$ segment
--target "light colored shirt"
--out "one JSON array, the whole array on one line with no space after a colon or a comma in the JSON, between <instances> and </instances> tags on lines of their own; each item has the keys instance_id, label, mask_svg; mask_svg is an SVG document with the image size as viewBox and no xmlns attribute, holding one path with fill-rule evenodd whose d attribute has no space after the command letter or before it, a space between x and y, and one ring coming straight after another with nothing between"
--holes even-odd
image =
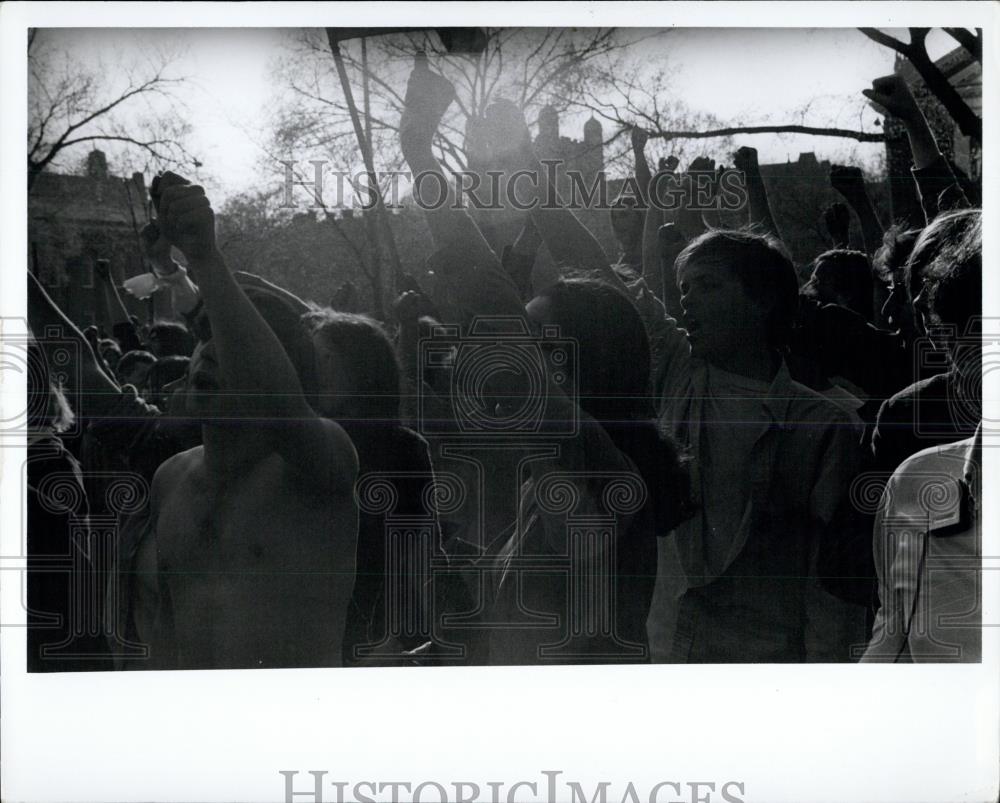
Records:
<instances>
[{"instance_id":1,"label":"light colored shirt","mask_svg":"<svg viewBox=\"0 0 1000 803\"><path fill-rule=\"evenodd\" d=\"M731 451L748 455L740 468L719 464L726 449L718 447L713 461L712 446L703 436L720 410L712 399L711 366L692 356L684 333L672 318L645 314L658 367L654 378L661 423L692 453L692 490L706 514L696 514L672 533L673 544L661 544L656 593L647 627L654 660L706 662L851 661L851 646L864 640L864 610L832 596L821 587L819 557L824 539L837 539L839 523L847 504L850 486L859 469L860 455L853 421L836 404L791 379L787 366L783 364L745 421L747 437ZM742 498L742 514L733 513L738 503L719 502L728 492ZM712 536L725 531L725 544Z\"/></svg>"},{"instance_id":2,"label":"light colored shirt","mask_svg":"<svg viewBox=\"0 0 1000 803\"><path fill-rule=\"evenodd\" d=\"M733 545L747 515L749 463L753 447L770 420L764 403L769 391L768 383L728 372L710 365L707 372L707 394L701 437L703 506L701 511L705 562L712 574L720 576L731 561Z\"/></svg>"},{"instance_id":3,"label":"light colored shirt","mask_svg":"<svg viewBox=\"0 0 1000 803\"><path fill-rule=\"evenodd\" d=\"M910 457L896 471L885 489L876 518L873 545L881 605L874 624L872 637L862 658L864 662L977 662L981 660L982 625L981 574L981 424L974 437L951 444L929 448Z\"/></svg>"}]
</instances>

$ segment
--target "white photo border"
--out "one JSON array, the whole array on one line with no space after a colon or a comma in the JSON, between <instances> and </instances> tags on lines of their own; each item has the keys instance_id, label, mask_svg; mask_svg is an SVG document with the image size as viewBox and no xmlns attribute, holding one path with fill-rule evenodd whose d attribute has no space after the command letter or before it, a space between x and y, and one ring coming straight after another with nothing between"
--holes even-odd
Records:
<instances>
[{"instance_id":1,"label":"white photo border","mask_svg":"<svg viewBox=\"0 0 1000 803\"><path fill-rule=\"evenodd\" d=\"M629 781L644 798L658 782L682 783L680 796L661 792L659 800L691 800L690 782L716 783L714 802L726 781L742 782L744 801L997 801L1000 754L1000 592L1000 522L995 496L984 494L984 623L981 665L796 665L234 671L60 674L26 674L23 629L0 628L2 798L9 801L284 801L284 770L297 771L296 792L311 789L310 770L327 771L326 781L488 782L545 781L541 771L559 770L586 790L611 780L608 798L617 802ZM480 25L686 27L884 27L957 25L984 28L984 139L983 186L986 221L999 221L997 157L1000 44L997 4L960 2L462 3L417 2L393 4L7 3L0 7L1 106L0 316L25 316L26 202L26 32L28 27L216 27L243 26ZM0 555L17 555L21 517L20 469L24 447L6 443L0 453ZM998 230L995 224L984 231L984 313L1000 311ZM19 584L0 570L2 622L17 621ZM997 421L1000 374L984 374L984 418ZM5 407L24 398L24 380L4 371L0 397ZM1000 451L984 449L985 490L998 486ZM337 800L334 786L326 784L323 800Z\"/></svg>"}]
</instances>

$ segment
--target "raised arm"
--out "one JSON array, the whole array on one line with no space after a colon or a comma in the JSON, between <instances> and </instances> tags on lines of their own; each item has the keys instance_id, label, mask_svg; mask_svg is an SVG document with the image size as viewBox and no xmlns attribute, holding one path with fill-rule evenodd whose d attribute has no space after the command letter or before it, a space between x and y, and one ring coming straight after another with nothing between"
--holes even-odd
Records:
<instances>
[{"instance_id":1,"label":"raised arm","mask_svg":"<svg viewBox=\"0 0 1000 803\"><path fill-rule=\"evenodd\" d=\"M58 342L72 341L76 347L77 360L71 365L65 367L68 394L77 398L80 408L73 411L82 418L100 416L112 410L117 403L121 390L117 382L102 369L101 364L90 343L83 334L52 300L32 274L28 272L28 318L32 332L42 351L48 364L54 365L52 350Z\"/></svg>"},{"instance_id":2,"label":"raised arm","mask_svg":"<svg viewBox=\"0 0 1000 803\"><path fill-rule=\"evenodd\" d=\"M865 250L871 258L881 245L884 232L866 187L863 174L860 168L851 166L832 165L830 173L830 184L845 200L856 213L860 222Z\"/></svg>"},{"instance_id":3,"label":"raised arm","mask_svg":"<svg viewBox=\"0 0 1000 803\"><path fill-rule=\"evenodd\" d=\"M214 214L202 188L168 172L161 180L159 209L164 236L183 252L199 277L199 285L211 328L223 391L234 399L232 415L261 421L263 426L249 426L240 430L248 438L268 437L272 451L280 453L292 468L300 468L302 478L332 492L349 492L357 475L357 456L349 437L339 424L316 415L304 397L300 380L282 345L232 275L215 243Z\"/></svg>"},{"instance_id":4,"label":"raised arm","mask_svg":"<svg viewBox=\"0 0 1000 803\"><path fill-rule=\"evenodd\" d=\"M531 296L532 288L532 274L538 251L542 243L542 239L530 217L526 216L521 230L514 243L504 248L501 263L506 273L514 283L522 299L526 301Z\"/></svg>"},{"instance_id":5,"label":"raised arm","mask_svg":"<svg viewBox=\"0 0 1000 803\"><path fill-rule=\"evenodd\" d=\"M158 280L161 288L167 289L171 293L174 309L182 315L188 316L195 310L200 299L198 289L192 281L187 270L172 258L170 244L162 234L159 225L155 222L151 222L142 229L140 239L145 257Z\"/></svg>"},{"instance_id":6,"label":"raised arm","mask_svg":"<svg viewBox=\"0 0 1000 803\"><path fill-rule=\"evenodd\" d=\"M515 185L517 198L520 202L531 205L531 219L555 262L563 266L597 271L612 275L609 259L597 239L564 205L555 186L549 180L549 169L545 168L534 154L523 112L511 101L501 100L490 105L486 112L490 135L494 138L492 149L512 176L516 170L524 174Z\"/></svg>"},{"instance_id":7,"label":"raised arm","mask_svg":"<svg viewBox=\"0 0 1000 803\"><path fill-rule=\"evenodd\" d=\"M941 153L926 119L902 76L895 74L874 80L871 89L861 90L876 110L884 115L896 117L905 126L914 162L912 172L918 187L926 220L930 222L939 212L960 208L968 208L970 204L947 161Z\"/></svg>"},{"instance_id":8,"label":"raised arm","mask_svg":"<svg viewBox=\"0 0 1000 803\"><path fill-rule=\"evenodd\" d=\"M430 71L426 55L418 54L408 82L404 107L400 123L400 146L413 178L413 194L424 209L434 242L438 249L452 253L460 253L473 264L485 268L501 268L499 260L472 219L464 209L456 208L454 190L432 151L433 138L443 116L455 97L454 86L441 75ZM447 196L442 204L441 192Z\"/></svg>"},{"instance_id":9,"label":"raised arm","mask_svg":"<svg viewBox=\"0 0 1000 803\"><path fill-rule=\"evenodd\" d=\"M109 261L104 259L95 260L94 271L100 294L102 298L107 317L111 324L111 330L113 335L120 343L123 353L135 349L142 349L142 344L137 331L119 293L112 274Z\"/></svg>"},{"instance_id":10,"label":"raised arm","mask_svg":"<svg viewBox=\"0 0 1000 803\"><path fill-rule=\"evenodd\" d=\"M645 146L648 141L648 132L640 127L633 127L630 133L635 169L635 175L643 204L648 205L652 172L645 154Z\"/></svg>"},{"instance_id":11,"label":"raised arm","mask_svg":"<svg viewBox=\"0 0 1000 803\"><path fill-rule=\"evenodd\" d=\"M642 256L643 276L647 284L651 288L665 301L665 297L662 292L663 282L661 267L662 263L658 230L665 224L665 213L658 205L650 202L651 196L655 193L659 182L669 180L667 176L673 176L678 163L677 159L672 156L665 160L661 160L661 164L655 175L650 177L648 183L648 190L644 199L647 203L643 230L642 247Z\"/></svg>"},{"instance_id":12,"label":"raised arm","mask_svg":"<svg viewBox=\"0 0 1000 803\"><path fill-rule=\"evenodd\" d=\"M751 225L758 226L780 239L780 233L772 214L765 185L759 167L757 151L754 147L742 146L733 155L735 167L744 174L748 194L749 208L749 221Z\"/></svg>"},{"instance_id":13,"label":"raised arm","mask_svg":"<svg viewBox=\"0 0 1000 803\"><path fill-rule=\"evenodd\" d=\"M704 194L706 183L715 182L715 160L701 156L692 160L683 176L679 177L679 188L682 192L679 205L674 216L674 222L679 230L687 240L693 240L708 229L703 211L697 202L700 195Z\"/></svg>"},{"instance_id":14,"label":"raised arm","mask_svg":"<svg viewBox=\"0 0 1000 803\"><path fill-rule=\"evenodd\" d=\"M834 249L848 249L850 245L849 231L850 227L850 211L844 203L836 202L827 207L824 211L823 216L824 223L833 243Z\"/></svg>"},{"instance_id":15,"label":"raised arm","mask_svg":"<svg viewBox=\"0 0 1000 803\"><path fill-rule=\"evenodd\" d=\"M682 232L671 222L659 227L657 234L660 284L662 292L660 297L667 313L673 318L679 320L683 314L680 304L680 293L677 285L674 267L677 258L686 246L687 242Z\"/></svg>"}]
</instances>

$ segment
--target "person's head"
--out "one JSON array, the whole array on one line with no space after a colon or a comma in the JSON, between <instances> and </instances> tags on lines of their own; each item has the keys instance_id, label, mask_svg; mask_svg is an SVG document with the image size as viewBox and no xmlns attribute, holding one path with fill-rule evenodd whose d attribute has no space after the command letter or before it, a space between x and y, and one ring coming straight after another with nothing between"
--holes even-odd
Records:
<instances>
[{"instance_id":1,"label":"person's head","mask_svg":"<svg viewBox=\"0 0 1000 803\"><path fill-rule=\"evenodd\" d=\"M598 278L561 278L538 294L525 306L528 317L535 329L547 326L558 326L558 340L569 340L577 344L576 365L574 375L579 407L602 426L619 449L630 457L647 485L658 526L665 531L687 516L690 500L689 478L674 442L653 423L654 409L650 393L651 352L647 330L633 302L616 288Z\"/></svg>"},{"instance_id":2,"label":"person's head","mask_svg":"<svg viewBox=\"0 0 1000 803\"><path fill-rule=\"evenodd\" d=\"M315 387L315 358L310 337L302 320L302 311L277 293L260 286L243 286L243 290L278 340L295 370L306 398L311 400ZM195 324L200 339L191 357L185 399L185 410L190 415L212 420L233 415L230 406L248 404L253 400L229 397L223 402L219 397L220 382L218 357L207 313L203 310ZM245 359L253 359L254 355L246 354Z\"/></svg>"},{"instance_id":3,"label":"person's head","mask_svg":"<svg viewBox=\"0 0 1000 803\"><path fill-rule=\"evenodd\" d=\"M315 406L322 415L347 421L365 420L399 424L401 399L400 380L401 373L393 344L381 326L374 320L364 315L337 311L328 308L314 310L305 316L304 322L311 335L316 357L317 400Z\"/></svg>"},{"instance_id":4,"label":"person's head","mask_svg":"<svg viewBox=\"0 0 1000 803\"><path fill-rule=\"evenodd\" d=\"M194 348L194 339L183 324L170 321L157 321L150 329L147 336L149 350L158 358L175 355L182 356L191 356Z\"/></svg>"},{"instance_id":5,"label":"person's head","mask_svg":"<svg viewBox=\"0 0 1000 803\"><path fill-rule=\"evenodd\" d=\"M611 206L610 215L612 229L625 255L634 255L641 244L642 233L645 221L645 212L640 208L635 196L628 194L620 194Z\"/></svg>"},{"instance_id":6,"label":"person's head","mask_svg":"<svg viewBox=\"0 0 1000 803\"><path fill-rule=\"evenodd\" d=\"M981 210L975 209L942 214L930 223L918 240L907 265L908 281L914 309L924 328L936 343L947 349L956 368L971 378L977 378L981 369L982 259L982 225Z\"/></svg>"},{"instance_id":7,"label":"person's head","mask_svg":"<svg viewBox=\"0 0 1000 803\"><path fill-rule=\"evenodd\" d=\"M746 353L749 348L780 352L786 348L798 307L798 283L794 266L784 247L772 236L744 230L713 230L703 234L691 242L676 258L675 271L683 317L693 355L713 362L728 364L734 353Z\"/></svg>"},{"instance_id":8,"label":"person's head","mask_svg":"<svg viewBox=\"0 0 1000 803\"><path fill-rule=\"evenodd\" d=\"M835 249L823 253L814 260L811 277L801 290L802 297L810 298L822 304L834 304L850 309L869 321L872 313L872 284L871 267L867 256L862 252L843 249Z\"/></svg>"},{"instance_id":9,"label":"person's head","mask_svg":"<svg viewBox=\"0 0 1000 803\"><path fill-rule=\"evenodd\" d=\"M883 289L884 297L879 309L881 318L893 328L908 333L912 333L914 325L913 311L907 288L906 275L906 265L921 232L920 229L907 229L899 225L894 225L885 231L882 246L876 251L873 261L873 270Z\"/></svg>"},{"instance_id":10,"label":"person's head","mask_svg":"<svg viewBox=\"0 0 1000 803\"><path fill-rule=\"evenodd\" d=\"M105 362L112 371L117 373L118 364L122 356L121 348L116 340L109 338L99 339L98 346L100 355Z\"/></svg>"},{"instance_id":11,"label":"person's head","mask_svg":"<svg viewBox=\"0 0 1000 803\"><path fill-rule=\"evenodd\" d=\"M164 390L165 386L186 376L191 360L190 358L177 355L171 355L155 361L148 369L145 378L143 395L146 400L158 406L161 410L165 407L168 394Z\"/></svg>"},{"instance_id":12,"label":"person's head","mask_svg":"<svg viewBox=\"0 0 1000 803\"><path fill-rule=\"evenodd\" d=\"M557 325L560 339L569 339L577 344L575 379L581 408L598 421L638 420L652 417L649 403L650 347L645 327L635 305L618 289L598 279L581 277L559 279L538 294L526 307L529 318L536 326Z\"/></svg>"},{"instance_id":13,"label":"person's head","mask_svg":"<svg viewBox=\"0 0 1000 803\"><path fill-rule=\"evenodd\" d=\"M151 352L140 350L133 350L124 354L119 361L117 368L117 375L122 384L130 384L138 388L143 387L147 374L152 366L157 362L156 358Z\"/></svg>"},{"instance_id":14,"label":"person's head","mask_svg":"<svg viewBox=\"0 0 1000 803\"><path fill-rule=\"evenodd\" d=\"M946 318L945 322L958 326L963 330L968 318L981 310L981 288L962 305L957 298L946 301L947 312L938 307L937 292L943 281L947 286L952 274L962 265L962 276L969 270L968 259L981 260L981 209L967 209L943 214L934 219L921 233L916 242L905 269L907 288L919 320L925 323L934 323L931 317Z\"/></svg>"}]
</instances>

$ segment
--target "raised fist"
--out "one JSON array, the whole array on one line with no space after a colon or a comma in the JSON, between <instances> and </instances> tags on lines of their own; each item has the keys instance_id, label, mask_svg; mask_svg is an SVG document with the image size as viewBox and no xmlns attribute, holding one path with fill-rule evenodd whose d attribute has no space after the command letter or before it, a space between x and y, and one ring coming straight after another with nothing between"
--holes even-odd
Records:
<instances>
[{"instance_id":1,"label":"raised fist","mask_svg":"<svg viewBox=\"0 0 1000 803\"><path fill-rule=\"evenodd\" d=\"M434 305L427 296L420 292L412 290L407 290L398 296L392 306L394 317L401 326L414 326L421 317L428 316L436 319L438 314Z\"/></svg>"},{"instance_id":2,"label":"raised fist","mask_svg":"<svg viewBox=\"0 0 1000 803\"><path fill-rule=\"evenodd\" d=\"M850 200L865 191L864 177L860 168L853 166L832 165L830 172L830 182L832 187L842 195Z\"/></svg>"},{"instance_id":3,"label":"raised fist","mask_svg":"<svg viewBox=\"0 0 1000 803\"><path fill-rule=\"evenodd\" d=\"M658 172L665 173L671 173L675 172L680 163L678 158L672 154L667 157L661 157L658 161Z\"/></svg>"},{"instance_id":4,"label":"raised fist","mask_svg":"<svg viewBox=\"0 0 1000 803\"><path fill-rule=\"evenodd\" d=\"M872 83L872 88L862 90L862 94L869 100L873 108L878 112L886 116L894 116L905 122L919 118L921 112L906 81L899 74L895 74L875 79Z\"/></svg>"},{"instance_id":5,"label":"raised fist","mask_svg":"<svg viewBox=\"0 0 1000 803\"><path fill-rule=\"evenodd\" d=\"M756 149L748 146L741 146L733 155L734 165L736 169L746 174L755 174L759 172L758 155Z\"/></svg>"},{"instance_id":6,"label":"raised fist","mask_svg":"<svg viewBox=\"0 0 1000 803\"><path fill-rule=\"evenodd\" d=\"M161 231L168 242L183 252L189 261L205 257L216 249L214 213L202 187L191 184L181 177L169 172L160 177L160 182L153 182L159 198L158 208Z\"/></svg>"},{"instance_id":7,"label":"raised fist","mask_svg":"<svg viewBox=\"0 0 1000 803\"><path fill-rule=\"evenodd\" d=\"M400 274L398 281L398 289L400 293L411 291L422 293L422 289L416 278L411 274L404 272Z\"/></svg>"},{"instance_id":8,"label":"raised fist","mask_svg":"<svg viewBox=\"0 0 1000 803\"><path fill-rule=\"evenodd\" d=\"M689 174L694 173L709 173L714 174L716 169L715 160L708 157L701 156L694 159L688 167L687 171Z\"/></svg>"},{"instance_id":9,"label":"raised fist","mask_svg":"<svg viewBox=\"0 0 1000 803\"><path fill-rule=\"evenodd\" d=\"M149 262L154 273L158 276L162 277L176 272L177 266L171 256L171 244L164 235L159 224L155 220L145 225L140 233L140 240L143 254Z\"/></svg>"},{"instance_id":10,"label":"raised fist","mask_svg":"<svg viewBox=\"0 0 1000 803\"><path fill-rule=\"evenodd\" d=\"M443 116L455 97L455 88L443 75L430 71L426 53L417 53L414 62L414 68L408 80L403 111L400 121L400 142L404 156L408 161L429 151L433 138Z\"/></svg>"},{"instance_id":11,"label":"raised fist","mask_svg":"<svg viewBox=\"0 0 1000 803\"><path fill-rule=\"evenodd\" d=\"M658 239L661 251L666 252L674 249L678 246L682 246L686 244L687 240L683 232L673 223L667 223L659 227L657 231Z\"/></svg>"}]
</instances>

